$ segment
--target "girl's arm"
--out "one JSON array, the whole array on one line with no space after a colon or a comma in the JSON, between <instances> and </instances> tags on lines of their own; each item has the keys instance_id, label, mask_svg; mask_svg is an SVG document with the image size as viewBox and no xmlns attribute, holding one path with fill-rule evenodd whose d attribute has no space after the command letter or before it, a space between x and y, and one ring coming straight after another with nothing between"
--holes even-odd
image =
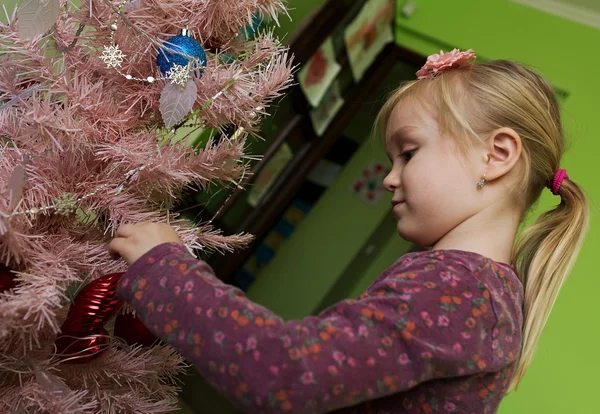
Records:
<instances>
[{"instance_id":1,"label":"girl's arm","mask_svg":"<svg viewBox=\"0 0 600 414\"><path fill-rule=\"evenodd\" d=\"M497 318L487 288L463 267L443 277L446 264L415 260L395 274L394 268L380 277L360 299L344 301L314 317L286 322L265 308L248 300L240 289L220 282L207 264L194 258L181 243L167 243L154 248L134 263L122 279L118 294L132 305L148 328L183 354L212 385L247 412L283 412L306 413L325 412L407 390L429 379L497 371L515 359L509 344L502 341L492 349L492 340L515 334L512 330L519 329L507 315Z\"/></svg>"}]
</instances>

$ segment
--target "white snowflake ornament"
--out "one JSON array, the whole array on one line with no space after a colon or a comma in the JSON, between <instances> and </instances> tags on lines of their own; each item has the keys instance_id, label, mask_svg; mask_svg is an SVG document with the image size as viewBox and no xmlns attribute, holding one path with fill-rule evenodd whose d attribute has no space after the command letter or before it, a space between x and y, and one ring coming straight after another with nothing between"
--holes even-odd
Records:
<instances>
[{"instance_id":1,"label":"white snowflake ornament","mask_svg":"<svg viewBox=\"0 0 600 414\"><path fill-rule=\"evenodd\" d=\"M188 65L184 66L175 64L169 70L166 74L167 78L174 84L184 87L187 83L190 78L190 71Z\"/></svg>"},{"instance_id":2,"label":"white snowflake ornament","mask_svg":"<svg viewBox=\"0 0 600 414\"><path fill-rule=\"evenodd\" d=\"M110 46L104 46L104 50L103 50L101 58L105 65L109 68L113 68L120 67L126 55L119 49L118 45Z\"/></svg>"}]
</instances>

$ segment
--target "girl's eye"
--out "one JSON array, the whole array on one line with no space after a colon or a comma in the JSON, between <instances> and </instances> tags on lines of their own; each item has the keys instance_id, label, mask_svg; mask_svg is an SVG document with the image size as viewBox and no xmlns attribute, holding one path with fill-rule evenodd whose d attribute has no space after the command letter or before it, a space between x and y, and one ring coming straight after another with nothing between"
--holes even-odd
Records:
<instances>
[{"instance_id":1,"label":"girl's eye","mask_svg":"<svg viewBox=\"0 0 600 414\"><path fill-rule=\"evenodd\" d=\"M405 159L406 162L410 161L414 155L416 151L417 150L409 150L411 151L406 151L402 153L401 152L401 157Z\"/></svg>"}]
</instances>

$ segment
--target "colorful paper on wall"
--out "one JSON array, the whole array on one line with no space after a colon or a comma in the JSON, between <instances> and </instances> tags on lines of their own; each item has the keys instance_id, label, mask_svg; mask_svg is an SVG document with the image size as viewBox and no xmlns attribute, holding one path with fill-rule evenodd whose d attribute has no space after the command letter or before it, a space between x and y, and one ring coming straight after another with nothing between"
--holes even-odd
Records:
<instances>
[{"instance_id":1,"label":"colorful paper on wall","mask_svg":"<svg viewBox=\"0 0 600 414\"><path fill-rule=\"evenodd\" d=\"M247 201L250 206L255 207L260 203L260 201L267 191L269 190L285 167L293 157L292 151L288 144L284 142L270 160L266 164L258 174L249 192Z\"/></svg>"},{"instance_id":2,"label":"colorful paper on wall","mask_svg":"<svg viewBox=\"0 0 600 414\"><path fill-rule=\"evenodd\" d=\"M330 37L326 42L325 41L313 56L298 73L298 80L301 88L310 104L314 107L318 107L327 92L331 84L341 69L335 58L335 53L332 39Z\"/></svg>"},{"instance_id":3,"label":"colorful paper on wall","mask_svg":"<svg viewBox=\"0 0 600 414\"><path fill-rule=\"evenodd\" d=\"M386 192L385 188L383 184L383 179L386 177L390 170L381 163L375 161L370 164L370 166L363 170L359 179L357 179L350 189L351 192L357 196L364 202L371 205L377 204L381 198Z\"/></svg>"},{"instance_id":4,"label":"colorful paper on wall","mask_svg":"<svg viewBox=\"0 0 600 414\"><path fill-rule=\"evenodd\" d=\"M318 107L314 109L310 112L310 116L314 129L318 136L322 136L333 119L344 104L344 99L342 97L338 81L334 81L329 90Z\"/></svg>"},{"instance_id":5,"label":"colorful paper on wall","mask_svg":"<svg viewBox=\"0 0 600 414\"><path fill-rule=\"evenodd\" d=\"M355 20L348 25L345 34L345 41L350 64L355 81L360 81L368 69L387 44L393 41L393 36L391 22L393 21L395 9L395 2L392 0L368 0L363 7Z\"/></svg>"}]
</instances>

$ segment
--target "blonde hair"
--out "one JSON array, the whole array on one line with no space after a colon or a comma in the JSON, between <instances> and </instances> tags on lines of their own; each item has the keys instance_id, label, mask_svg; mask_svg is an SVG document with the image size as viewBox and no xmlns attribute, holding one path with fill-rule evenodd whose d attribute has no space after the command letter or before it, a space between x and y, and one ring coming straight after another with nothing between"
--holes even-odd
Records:
<instances>
[{"instance_id":1,"label":"blonde hair","mask_svg":"<svg viewBox=\"0 0 600 414\"><path fill-rule=\"evenodd\" d=\"M392 94L379 113L375 124L385 138L387 124L393 110L400 101L427 97L437 110L438 126L441 134L455 137L468 136L483 141L495 130L502 127L510 127L518 133L522 141L523 176L511 195L521 210L522 220L536 202L543 190L559 168L562 155L565 149L565 142L558 103L553 90L543 78L520 64L509 61L501 60L471 65L441 73L433 78L408 82ZM543 329L560 290L572 268L581 248L589 223L589 210L587 198L581 188L572 180L566 178L559 190L561 201L557 207L541 215L535 222L522 230L515 241L511 260L525 289L523 309L523 342L507 393L514 390L524 376L532 360ZM458 149L463 150L469 147L473 140L457 140Z\"/></svg>"}]
</instances>

